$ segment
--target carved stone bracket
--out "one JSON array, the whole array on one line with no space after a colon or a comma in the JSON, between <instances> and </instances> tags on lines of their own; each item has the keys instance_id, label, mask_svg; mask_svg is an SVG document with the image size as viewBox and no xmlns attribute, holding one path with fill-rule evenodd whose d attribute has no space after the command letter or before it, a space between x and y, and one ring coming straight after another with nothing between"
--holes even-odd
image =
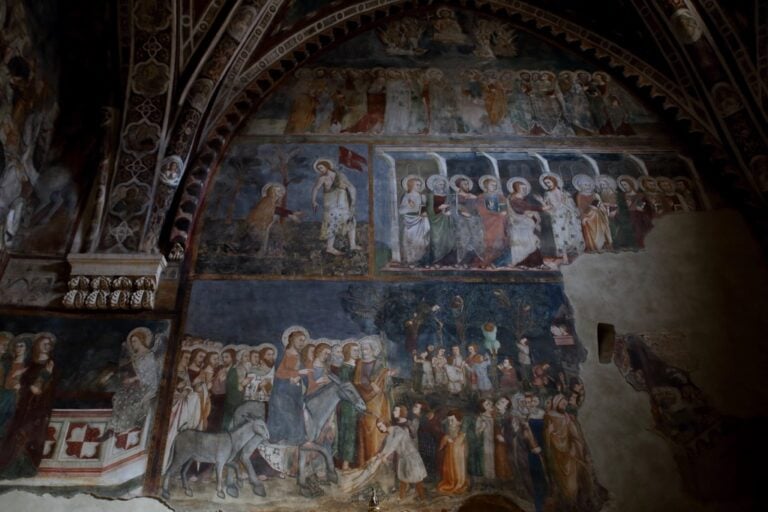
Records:
<instances>
[{"instance_id":1,"label":"carved stone bracket","mask_svg":"<svg viewBox=\"0 0 768 512\"><path fill-rule=\"evenodd\" d=\"M185 247L180 243L176 242L173 246L169 253L168 258L171 261L178 262L183 260L185 255Z\"/></svg>"},{"instance_id":2,"label":"carved stone bracket","mask_svg":"<svg viewBox=\"0 0 768 512\"><path fill-rule=\"evenodd\" d=\"M71 266L70 278L68 282L68 290L62 301L64 307L75 309L128 310L137 310L154 309L158 282L167 262L162 255L146 255L140 254L128 255L91 253L89 254L70 254L67 259Z\"/></svg>"}]
</instances>

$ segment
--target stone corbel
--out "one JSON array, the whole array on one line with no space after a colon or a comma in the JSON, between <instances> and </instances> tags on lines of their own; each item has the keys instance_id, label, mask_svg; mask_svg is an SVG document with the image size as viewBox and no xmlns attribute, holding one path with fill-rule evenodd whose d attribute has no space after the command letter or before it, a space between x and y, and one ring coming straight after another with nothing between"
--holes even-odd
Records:
<instances>
[{"instance_id":1,"label":"stone corbel","mask_svg":"<svg viewBox=\"0 0 768 512\"><path fill-rule=\"evenodd\" d=\"M160 277L167 264L163 255L137 254L116 254L88 253L86 254L69 254L67 259L71 267L70 278L68 282L68 291L63 298L64 307L75 309L125 310L141 310L154 309L156 292Z\"/></svg>"},{"instance_id":2,"label":"stone corbel","mask_svg":"<svg viewBox=\"0 0 768 512\"><path fill-rule=\"evenodd\" d=\"M185 248L181 243L175 242L168 255L168 260L175 262L179 262L183 260L185 255Z\"/></svg>"}]
</instances>

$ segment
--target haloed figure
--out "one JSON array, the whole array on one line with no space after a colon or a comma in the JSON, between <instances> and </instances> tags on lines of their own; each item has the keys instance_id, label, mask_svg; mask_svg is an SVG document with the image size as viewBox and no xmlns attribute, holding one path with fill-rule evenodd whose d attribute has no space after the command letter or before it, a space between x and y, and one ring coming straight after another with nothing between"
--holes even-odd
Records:
<instances>
[{"instance_id":1,"label":"haloed figure","mask_svg":"<svg viewBox=\"0 0 768 512\"><path fill-rule=\"evenodd\" d=\"M566 265L570 260L571 255L577 255L583 253L585 249L585 245L583 237L579 212L574 201L562 188L562 179L557 175L550 173L545 173L540 178L540 183L546 191L544 197L536 195L533 197L542 204L542 208L551 218L554 241L557 255Z\"/></svg>"},{"instance_id":2,"label":"haloed figure","mask_svg":"<svg viewBox=\"0 0 768 512\"><path fill-rule=\"evenodd\" d=\"M49 333L40 333L33 340L30 360L26 370L20 378L16 409L7 429L7 434L0 444L0 479L8 479L35 476L42 458L54 395L54 364L52 354L55 338Z\"/></svg>"},{"instance_id":3,"label":"haloed figure","mask_svg":"<svg viewBox=\"0 0 768 512\"><path fill-rule=\"evenodd\" d=\"M334 247L337 236L347 236L349 241L349 251L356 251L361 249L356 243L356 228L355 209L357 197L355 186L339 171L334 169L330 159L319 159L314 163L314 168L318 175L311 193L312 208L316 212L319 206L317 199L318 192L323 191L323 219L321 229L320 238L326 241L325 252L334 255L340 255L343 253Z\"/></svg>"},{"instance_id":4,"label":"haloed figure","mask_svg":"<svg viewBox=\"0 0 768 512\"><path fill-rule=\"evenodd\" d=\"M22 340L12 340L10 333L0 333L0 440L4 437L9 422L13 417L16 408L19 390L21 389L21 377L27 369L27 344Z\"/></svg>"},{"instance_id":5,"label":"haloed figure","mask_svg":"<svg viewBox=\"0 0 768 512\"><path fill-rule=\"evenodd\" d=\"M423 260L429 249L430 239L430 222L426 210L426 198L423 193L424 183L420 177L413 175L409 175L402 180L402 184L405 191L400 202L399 210L401 223L402 243L404 263L412 265L416 264Z\"/></svg>"},{"instance_id":6,"label":"haloed figure","mask_svg":"<svg viewBox=\"0 0 768 512\"><path fill-rule=\"evenodd\" d=\"M256 205L249 213L246 221L250 232L254 238L258 239L260 246L256 257L266 257L269 246L270 234L275 223L279 219L287 218L294 221L300 220L302 213L289 210L281 206L286 190L284 186L278 183L268 183L263 188L262 193L262 197Z\"/></svg>"}]
</instances>

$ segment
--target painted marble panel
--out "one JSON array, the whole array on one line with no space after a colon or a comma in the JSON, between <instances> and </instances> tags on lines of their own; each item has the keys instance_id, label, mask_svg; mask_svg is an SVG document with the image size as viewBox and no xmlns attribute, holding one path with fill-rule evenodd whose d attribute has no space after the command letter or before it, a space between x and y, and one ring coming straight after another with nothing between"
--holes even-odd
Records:
<instances>
[{"instance_id":1,"label":"painted marble panel","mask_svg":"<svg viewBox=\"0 0 768 512\"><path fill-rule=\"evenodd\" d=\"M212 274L253 274L318 276L365 274L368 267L368 146L352 144L256 144L244 139L235 143L216 177L208 198L197 256L196 272Z\"/></svg>"},{"instance_id":2,"label":"painted marble panel","mask_svg":"<svg viewBox=\"0 0 768 512\"><path fill-rule=\"evenodd\" d=\"M491 135L500 137L541 136L565 137L612 136L623 137L658 133L659 121L626 90L600 71L569 52L554 48L529 34L518 31L510 24L477 17L470 13L441 8L433 15L421 19L405 18L359 36L319 60L316 66L298 70L289 85L274 95L253 118L248 129L253 134L271 134L426 135Z\"/></svg>"},{"instance_id":3,"label":"painted marble panel","mask_svg":"<svg viewBox=\"0 0 768 512\"><path fill-rule=\"evenodd\" d=\"M196 281L192 292L182 351L176 371L175 391L163 479L163 494L173 505L192 510L210 508L210 501L257 504L271 509L346 506L376 487L385 499L406 502L427 497L436 509L454 509L466 496L491 490L508 496L532 509L599 510L607 495L596 481L578 421L578 410L586 394L578 372L586 352L574 333L573 317L561 284L479 284L439 282L391 283L308 281L270 282ZM231 470L218 469L231 458L245 467L252 488L238 491Z\"/></svg>"},{"instance_id":4,"label":"painted marble panel","mask_svg":"<svg viewBox=\"0 0 768 512\"><path fill-rule=\"evenodd\" d=\"M75 485L94 486L117 485L141 476L146 468L146 449L153 418L170 325L169 321L111 320L25 316L0 314L0 476L0 484L43 486Z\"/></svg>"},{"instance_id":5,"label":"painted marble panel","mask_svg":"<svg viewBox=\"0 0 768 512\"><path fill-rule=\"evenodd\" d=\"M418 151L395 148L377 148L374 164L377 268L384 272L426 271L436 273L463 271L496 271L503 270L551 272L584 252L642 249L645 236L652 227L654 218L671 213L701 210L701 198L685 164L675 155L644 155L640 158L613 154L589 155L569 153L532 154L454 147L450 149L426 147ZM645 162L668 162L659 176L648 175Z\"/></svg>"}]
</instances>

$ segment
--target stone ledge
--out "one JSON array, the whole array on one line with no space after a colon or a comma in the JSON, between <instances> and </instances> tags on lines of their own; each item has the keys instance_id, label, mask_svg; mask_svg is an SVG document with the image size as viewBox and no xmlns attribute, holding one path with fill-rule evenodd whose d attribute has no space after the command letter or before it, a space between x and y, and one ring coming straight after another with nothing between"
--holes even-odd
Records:
<instances>
[{"instance_id":1,"label":"stone ledge","mask_svg":"<svg viewBox=\"0 0 768 512\"><path fill-rule=\"evenodd\" d=\"M70 276L99 276L154 277L159 282L160 276L167 265L165 257L161 255L149 254L117 254L95 253L85 253L81 254L68 254L67 259L71 267Z\"/></svg>"},{"instance_id":2,"label":"stone ledge","mask_svg":"<svg viewBox=\"0 0 768 512\"><path fill-rule=\"evenodd\" d=\"M160 277L168 263L162 255L124 254L90 254L71 254L66 257L72 268L68 282L68 291L63 298L62 302L65 307L75 309L100 309L127 310L154 309L157 288Z\"/></svg>"}]
</instances>

